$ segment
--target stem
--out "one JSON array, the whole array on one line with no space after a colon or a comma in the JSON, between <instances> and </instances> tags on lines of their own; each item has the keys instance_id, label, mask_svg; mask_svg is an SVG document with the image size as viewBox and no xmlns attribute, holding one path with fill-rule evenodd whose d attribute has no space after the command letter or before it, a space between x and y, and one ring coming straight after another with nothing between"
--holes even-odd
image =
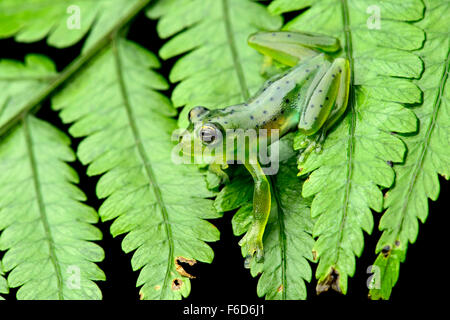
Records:
<instances>
[{"instance_id":1,"label":"stem","mask_svg":"<svg viewBox=\"0 0 450 320\"><path fill-rule=\"evenodd\" d=\"M125 25L151 1L149 0L141 0L123 17L112 27L110 31L101 38L90 48L83 54L78 57L57 76L54 80L50 82L48 86L39 92L27 103L20 109L16 115L12 117L0 127L0 137L2 136L18 122L22 119L29 113L33 113L38 111L42 102L74 74L78 71L92 58L102 49L111 42L112 36Z\"/></svg>"}]
</instances>

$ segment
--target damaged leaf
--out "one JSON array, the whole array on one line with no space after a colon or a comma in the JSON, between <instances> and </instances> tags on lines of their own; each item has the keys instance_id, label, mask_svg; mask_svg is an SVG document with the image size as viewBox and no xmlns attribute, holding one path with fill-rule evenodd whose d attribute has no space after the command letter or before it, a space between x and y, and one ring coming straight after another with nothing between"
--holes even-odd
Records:
<instances>
[{"instance_id":1,"label":"damaged leaf","mask_svg":"<svg viewBox=\"0 0 450 320\"><path fill-rule=\"evenodd\" d=\"M423 30L407 22L422 19L424 6L420 0L410 0L405 4L395 0L376 2L382 13L380 20L383 27L379 29L367 27L367 8L374 1L364 0L319 0L315 1L295 0L290 1L274 0L268 8L275 14L306 7L310 7L285 25L282 29L320 33L339 38L343 50L334 55L348 58L352 72L351 90L348 108L344 116L329 133L320 154L313 153L301 169L300 174L310 177L303 186L303 197L313 197L311 213L316 220L312 235L317 239L314 248L319 262L316 274L319 292L332 288L343 293L347 293L347 279L355 273L355 256L360 256L364 246L364 231L370 234L373 228L372 209L379 212L383 209L383 195L379 188L390 188L394 181L394 171L386 162L391 161L397 163L403 161L406 149L401 140L389 132L414 132L417 128L417 120L413 112L404 107L402 103L421 103L421 91L410 79L421 77L422 60L410 51L421 47L424 40Z\"/></svg>"},{"instance_id":2,"label":"damaged leaf","mask_svg":"<svg viewBox=\"0 0 450 320\"><path fill-rule=\"evenodd\" d=\"M281 162L279 171L276 175L268 176L271 182L272 202L272 208L263 238L264 252L264 262L258 264L254 259L250 265L251 274L255 277L261 274L258 281L257 292L258 296L271 300L291 300L306 299L306 287L305 282L310 282L312 275L311 267L308 262L313 260L312 252L313 240L311 235L313 222L310 216L310 199L303 198L301 194L303 182L297 175L297 171L295 166L296 156L292 156L292 134L281 139L281 144L289 146L288 151L289 157ZM252 220L252 197L241 197L237 195L252 194L253 190L253 182L248 173L242 170L232 179L231 184L224 187L215 201L215 207L229 211L241 206L232 219L234 235L240 235L246 232ZM227 201L235 196L239 201Z\"/></svg>"},{"instance_id":3,"label":"damaged leaf","mask_svg":"<svg viewBox=\"0 0 450 320\"><path fill-rule=\"evenodd\" d=\"M424 19L414 25L424 29L427 35L427 40L422 48L416 52L423 59L425 66L425 71L420 79L414 82L423 90L423 103L413 108L421 127L415 135L399 135L406 145L408 150L405 162L401 164L395 164L396 182L394 187L387 192L384 206L387 210L381 219L379 227L383 232L375 250L379 254L374 264L378 269L380 280L379 287L370 289L370 298L375 299L388 299L399 276L400 263L405 260L408 244L416 241L419 229L418 220L424 223L428 214L428 199L437 200L440 188L438 174L448 179L450 172L450 134L449 130L450 116L450 84L448 79L450 66L450 40L448 36L448 22L450 18L450 3L446 1L424 0L427 8ZM388 255L385 248L391 248Z\"/></svg>"}]
</instances>

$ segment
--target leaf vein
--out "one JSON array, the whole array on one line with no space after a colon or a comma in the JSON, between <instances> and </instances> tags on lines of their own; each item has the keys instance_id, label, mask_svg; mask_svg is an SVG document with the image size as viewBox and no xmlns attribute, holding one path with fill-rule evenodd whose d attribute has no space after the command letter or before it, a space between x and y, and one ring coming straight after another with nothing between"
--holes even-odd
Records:
<instances>
[{"instance_id":1,"label":"leaf vein","mask_svg":"<svg viewBox=\"0 0 450 320\"><path fill-rule=\"evenodd\" d=\"M123 98L129 122L133 135L135 144L144 167L151 186L153 190L159 206L160 206L165 229L169 246L169 252L168 263L161 292L161 297L168 286L167 283L168 282L173 262L172 259L174 250L174 246L171 227L169 223L169 219L167 210L161 192L147 154L143 147L140 135L129 99L122 69L123 69L117 44L117 38L115 37L112 42L112 50L114 57L116 66L116 70L121 93Z\"/></svg>"}]
</instances>

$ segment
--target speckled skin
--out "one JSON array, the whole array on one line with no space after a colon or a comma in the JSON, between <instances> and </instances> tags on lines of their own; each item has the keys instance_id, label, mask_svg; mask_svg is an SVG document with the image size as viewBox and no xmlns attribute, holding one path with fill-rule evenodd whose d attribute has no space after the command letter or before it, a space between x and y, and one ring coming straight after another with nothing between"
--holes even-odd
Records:
<instances>
[{"instance_id":1,"label":"speckled skin","mask_svg":"<svg viewBox=\"0 0 450 320\"><path fill-rule=\"evenodd\" d=\"M227 107L222 109L210 110L198 115L192 115L190 119L193 124L198 127L204 124L213 124L224 133L228 129L268 129L269 135L272 129L279 129L279 138L293 130L298 128L307 135L315 134L327 122L327 129L337 120L336 115L342 115L341 110L344 104L338 93L342 71L347 67L345 59L337 59L333 63L329 62L324 54L320 54L290 69L284 74L266 81L261 90L252 98L248 102Z\"/></svg>"},{"instance_id":2,"label":"speckled skin","mask_svg":"<svg viewBox=\"0 0 450 320\"><path fill-rule=\"evenodd\" d=\"M257 261L263 261L263 234L271 208L270 184L258 162L248 161L247 154L263 143L270 144L290 131L299 130L311 138L305 139L305 147L299 161L304 161L306 156L314 149L318 150L325 137L325 133L342 115L346 109L349 91L350 73L348 60L340 58L333 60L327 57L323 52L335 52L339 50L339 43L337 39L313 34L288 32L263 32L250 36L249 41L250 45L272 59L292 67L291 69L266 81L262 88L248 102L215 110L198 107L191 110L189 114L190 125L188 129L192 134L181 142L188 146L192 143L200 144L204 148L211 148L235 138L233 131L227 129L255 129L259 137L247 146L245 159L236 159L242 162L254 178L255 185L253 203L253 222L248 231L239 243L247 257L245 266L249 267L255 252ZM221 159L222 163L232 156L235 161L236 150L226 150ZM225 175L216 162L209 165L221 176ZM267 129L267 142L265 136L258 129Z\"/></svg>"},{"instance_id":3,"label":"speckled skin","mask_svg":"<svg viewBox=\"0 0 450 320\"><path fill-rule=\"evenodd\" d=\"M279 79L271 79L265 82L261 90L251 99L246 103L231 106L221 109L208 111L208 113L201 118L201 123L212 123L217 124L224 129L256 129L260 128L267 129L279 129L281 136L297 127L304 109L305 101L307 101L308 88L310 87L318 73L322 73L329 67L330 63L326 60L322 54L308 62L297 66L291 69ZM195 125L197 119L193 117L192 121Z\"/></svg>"}]
</instances>

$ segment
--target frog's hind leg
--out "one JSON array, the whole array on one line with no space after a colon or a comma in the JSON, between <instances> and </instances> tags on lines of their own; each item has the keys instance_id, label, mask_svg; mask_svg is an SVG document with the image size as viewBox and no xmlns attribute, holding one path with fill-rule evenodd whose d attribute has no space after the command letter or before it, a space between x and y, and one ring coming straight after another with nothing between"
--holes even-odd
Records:
<instances>
[{"instance_id":1,"label":"frog's hind leg","mask_svg":"<svg viewBox=\"0 0 450 320\"><path fill-rule=\"evenodd\" d=\"M280 31L276 32L258 32L250 36L248 40L248 44L269 58L265 59L266 68L268 68L271 59L275 60L287 66L295 66L300 62L309 59L321 53L330 53L338 51L340 48L339 40L335 38L323 35L313 33L299 32Z\"/></svg>"},{"instance_id":2,"label":"frog's hind leg","mask_svg":"<svg viewBox=\"0 0 450 320\"><path fill-rule=\"evenodd\" d=\"M263 261L264 256L263 251L263 236L264 232L270 212L271 204L270 186L268 180L258 162L254 163L245 164L245 166L252 176L254 180L253 212L253 222L244 237L239 242L239 244L242 248L246 256L246 259L244 265L246 268L250 268L250 263L254 255L256 255L256 261L259 262Z\"/></svg>"},{"instance_id":3,"label":"frog's hind leg","mask_svg":"<svg viewBox=\"0 0 450 320\"><path fill-rule=\"evenodd\" d=\"M348 60L341 58L334 61L328 70L319 82L306 105L303 109L298 126L298 128L308 136L302 145L306 148L301 152L298 163L302 164L313 150L320 153L327 132L338 119L342 116L346 109L348 101L350 82L350 70Z\"/></svg>"},{"instance_id":4,"label":"frog's hind leg","mask_svg":"<svg viewBox=\"0 0 450 320\"><path fill-rule=\"evenodd\" d=\"M340 75L339 80L339 88L337 96L335 102L331 111L326 121L323 126L324 130L327 131L332 127L337 120L341 118L347 108L349 96L350 86L350 79L351 75L350 68L348 60L340 58L335 61L338 66L338 70Z\"/></svg>"}]
</instances>

